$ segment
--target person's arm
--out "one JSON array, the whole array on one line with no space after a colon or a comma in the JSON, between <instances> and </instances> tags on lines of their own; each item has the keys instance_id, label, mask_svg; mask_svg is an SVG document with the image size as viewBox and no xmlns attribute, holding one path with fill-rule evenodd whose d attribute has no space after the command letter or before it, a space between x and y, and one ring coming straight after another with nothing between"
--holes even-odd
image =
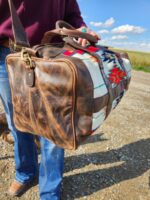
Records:
<instances>
[{"instance_id":1,"label":"person's arm","mask_svg":"<svg viewBox=\"0 0 150 200\"><path fill-rule=\"evenodd\" d=\"M65 16L64 20L69 23L74 27L76 28L80 28L82 26L86 26L86 25L81 15L81 14L78 4L76 0L66 0Z\"/></svg>"},{"instance_id":2,"label":"person's arm","mask_svg":"<svg viewBox=\"0 0 150 200\"><path fill-rule=\"evenodd\" d=\"M86 24L83 19L81 15L80 9L78 4L76 0L66 0L66 7L65 14L65 18L64 20L72 25L74 27L79 29L77 30L81 31L86 32L96 37L98 41L101 38L94 32L87 27ZM79 43L83 46L85 46L87 44L87 40L80 38L79 37L78 43Z\"/></svg>"}]
</instances>

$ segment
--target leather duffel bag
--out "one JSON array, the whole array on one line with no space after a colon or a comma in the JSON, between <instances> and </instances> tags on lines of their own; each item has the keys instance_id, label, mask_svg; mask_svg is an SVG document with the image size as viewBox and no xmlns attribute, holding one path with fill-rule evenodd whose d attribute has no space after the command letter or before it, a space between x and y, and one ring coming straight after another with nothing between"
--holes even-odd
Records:
<instances>
[{"instance_id":1,"label":"leather duffel bag","mask_svg":"<svg viewBox=\"0 0 150 200\"><path fill-rule=\"evenodd\" d=\"M112 51L106 47L96 45L96 38L86 33L81 33L63 21L56 22L56 29L45 33L41 44L30 48L28 40L11 1L9 0L9 4L11 9L14 36L14 47L21 52L11 54L7 56L6 61L12 95L14 123L17 129L26 132L32 133L46 138L50 140L60 147L68 149L76 149L80 143L93 133L103 122L117 105L127 90L131 77L131 66L127 54L122 54ZM85 48L80 45L74 40L82 37L89 41L89 45ZM55 44L49 42L56 36L62 37L62 42Z\"/></svg>"}]
</instances>

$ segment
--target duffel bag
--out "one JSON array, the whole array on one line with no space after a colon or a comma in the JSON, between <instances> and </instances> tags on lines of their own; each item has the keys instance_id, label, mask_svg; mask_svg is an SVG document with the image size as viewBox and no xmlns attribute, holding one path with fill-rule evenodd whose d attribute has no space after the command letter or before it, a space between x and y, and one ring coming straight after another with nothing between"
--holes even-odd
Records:
<instances>
[{"instance_id":1,"label":"duffel bag","mask_svg":"<svg viewBox=\"0 0 150 200\"><path fill-rule=\"evenodd\" d=\"M96 38L86 33L82 33L74 29L68 24L62 21L56 22L56 29L45 33L41 44L30 48L28 40L11 1L9 0L11 9L15 42L14 47L21 52L8 54L6 61L12 95L13 109L13 116L15 125L18 130L35 134L47 138L59 146L68 149L76 149L82 141L92 134L98 129L103 122L108 116L112 110L116 107L128 88L131 77L131 66L127 54L120 54L113 51L106 47L95 44ZM81 46L74 40L81 37L86 39L90 42L86 48ZM62 42L55 44L49 42L56 36L62 37Z\"/></svg>"}]
</instances>

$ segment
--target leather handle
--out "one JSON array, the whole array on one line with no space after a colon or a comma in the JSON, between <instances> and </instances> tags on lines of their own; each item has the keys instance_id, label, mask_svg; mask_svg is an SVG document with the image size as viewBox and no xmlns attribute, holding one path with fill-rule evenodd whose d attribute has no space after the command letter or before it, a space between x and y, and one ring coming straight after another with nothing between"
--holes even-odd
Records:
<instances>
[{"instance_id":1,"label":"leather handle","mask_svg":"<svg viewBox=\"0 0 150 200\"><path fill-rule=\"evenodd\" d=\"M59 29L55 29L51 31L49 31L45 33L43 39L42 38L42 43L47 43L51 42L52 39L56 36L70 37L81 38L88 40L91 43L97 43L98 39L97 41L97 38L87 33L84 33L75 29L73 30L74 29L60 28Z\"/></svg>"},{"instance_id":2,"label":"leather handle","mask_svg":"<svg viewBox=\"0 0 150 200\"><path fill-rule=\"evenodd\" d=\"M12 0L8 0L9 7L12 21L12 27L14 39L16 45L24 46L28 47L30 46L29 42L27 38L27 36L20 20L18 16Z\"/></svg>"},{"instance_id":3,"label":"leather handle","mask_svg":"<svg viewBox=\"0 0 150 200\"><path fill-rule=\"evenodd\" d=\"M98 40L97 37L90 35L90 34L79 31L73 27L73 26L66 22L62 20L58 20L56 23L56 29L63 29L64 34L65 34L72 37L82 38L87 40L92 43L97 43Z\"/></svg>"},{"instance_id":4,"label":"leather handle","mask_svg":"<svg viewBox=\"0 0 150 200\"><path fill-rule=\"evenodd\" d=\"M51 42L53 38L57 36L58 38L58 36L61 37L62 36L61 31L60 29L56 29L49 31L45 32L45 33L41 41L42 44L49 43Z\"/></svg>"},{"instance_id":5,"label":"leather handle","mask_svg":"<svg viewBox=\"0 0 150 200\"><path fill-rule=\"evenodd\" d=\"M56 23L56 29L65 28L75 30L75 28L71 25L65 21L61 20L58 20Z\"/></svg>"},{"instance_id":6,"label":"leather handle","mask_svg":"<svg viewBox=\"0 0 150 200\"><path fill-rule=\"evenodd\" d=\"M66 37L66 36L70 37L81 38L88 40L91 43L97 43L97 37L95 37L87 33L82 32L76 29L68 23L62 20L58 20L56 23L56 29L55 29L51 31L46 32L44 35L43 40L42 38L42 43L47 43L52 42L50 41L54 38L53 37L57 36L61 36Z\"/></svg>"}]
</instances>

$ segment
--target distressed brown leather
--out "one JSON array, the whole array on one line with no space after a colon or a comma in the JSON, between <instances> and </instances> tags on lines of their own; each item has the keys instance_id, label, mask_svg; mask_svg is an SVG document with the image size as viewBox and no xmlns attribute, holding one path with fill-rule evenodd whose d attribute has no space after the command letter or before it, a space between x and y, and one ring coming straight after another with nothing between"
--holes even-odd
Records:
<instances>
[{"instance_id":1,"label":"distressed brown leather","mask_svg":"<svg viewBox=\"0 0 150 200\"><path fill-rule=\"evenodd\" d=\"M12 19L12 27L15 43L18 45L22 45L27 47L30 46L25 32L24 33L24 29L20 20L17 15L17 13L12 0L8 0L8 2L9 6Z\"/></svg>"},{"instance_id":2,"label":"distressed brown leather","mask_svg":"<svg viewBox=\"0 0 150 200\"><path fill-rule=\"evenodd\" d=\"M93 87L91 77L84 63L79 58L64 57L63 52L64 49L72 49L72 47L60 44L60 47L51 45L47 46L43 45L37 46L33 49L36 51L36 56L31 57L35 67L34 69L28 69L26 64L23 60L22 62L20 53L11 54L6 58L12 95L12 99L14 108L14 121L17 128L22 131L39 135L45 137L61 147L69 149L76 149L81 142L90 135L92 123L92 113L97 112L108 104L109 94L108 94L93 101ZM31 70L34 72L34 85L27 84L27 79L26 74ZM115 94L114 99L118 96L122 86L119 85L113 89L113 93ZM55 57L54 59L53 47L55 51ZM129 84L124 82L124 86Z\"/></svg>"},{"instance_id":3,"label":"distressed brown leather","mask_svg":"<svg viewBox=\"0 0 150 200\"><path fill-rule=\"evenodd\" d=\"M46 33L43 38L42 43L32 48L29 48L29 44L26 36L21 26L18 34L17 29L17 24L19 27L18 19L11 0L9 0L14 32L15 44L19 44L20 49L23 40L23 46L20 53L11 54L7 57L6 61L12 95L14 121L16 128L22 131L42 136L50 140L60 147L70 149L76 149L83 140L84 140L94 131L93 126L93 113L97 114L102 110L106 109L105 118L107 117L112 109L113 101L117 99L117 103L119 102L125 90L127 90L130 80L129 78L123 80L117 85L113 86L106 74L100 56L86 48L82 47L73 40L75 36L77 40L80 36L80 32L74 29L68 30L69 25L65 23L57 23L56 29ZM101 79L105 86L107 91L104 95L94 98L94 84L91 73L88 69L87 64L81 59L77 57L67 56L63 55L65 51L74 52L79 51L85 53L92 61L90 67L94 67L94 63L97 63ZM90 36L86 33L82 33L81 37L89 40L93 48L97 47L93 43L98 40L94 36ZM107 47L98 47L108 54L113 54L119 60L116 62L123 62L119 53L111 52ZM44 44L56 36L58 36L62 38L62 42L57 44ZM120 63L122 69L121 73L126 74L126 69Z\"/></svg>"},{"instance_id":4,"label":"distressed brown leather","mask_svg":"<svg viewBox=\"0 0 150 200\"><path fill-rule=\"evenodd\" d=\"M34 71L36 79L34 87L29 87L26 83L26 72L28 71L24 62L20 58L20 54L12 54L7 57L7 63L12 93L12 98L14 109L14 121L17 128L22 131L27 131L34 134L41 135L51 140L58 145L65 148L71 149L76 147L76 139L79 140L83 137L80 134L80 138L76 138L75 131L75 127L74 120L77 125L77 131L82 131L83 135L90 130L91 123L90 119L87 115L92 115L92 110L86 108L92 108L92 89L90 77L83 63L77 59L76 60L79 64L80 68L78 69L79 73L78 82L77 84L76 82L75 67L73 62L69 59L65 61L60 54L58 59L42 60L44 59L33 57L32 60L36 63L36 67ZM87 117L87 122L86 126L82 124L82 117ZM74 98L78 93L79 99ZM75 103L78 109L75 108ZM83 87L80 87L82 83ZM81 73L84 77L80 75ZM75 87L76 84L78 88ZM81 115L81 117L77 116Z\"/></svg>"}]
</instances>

